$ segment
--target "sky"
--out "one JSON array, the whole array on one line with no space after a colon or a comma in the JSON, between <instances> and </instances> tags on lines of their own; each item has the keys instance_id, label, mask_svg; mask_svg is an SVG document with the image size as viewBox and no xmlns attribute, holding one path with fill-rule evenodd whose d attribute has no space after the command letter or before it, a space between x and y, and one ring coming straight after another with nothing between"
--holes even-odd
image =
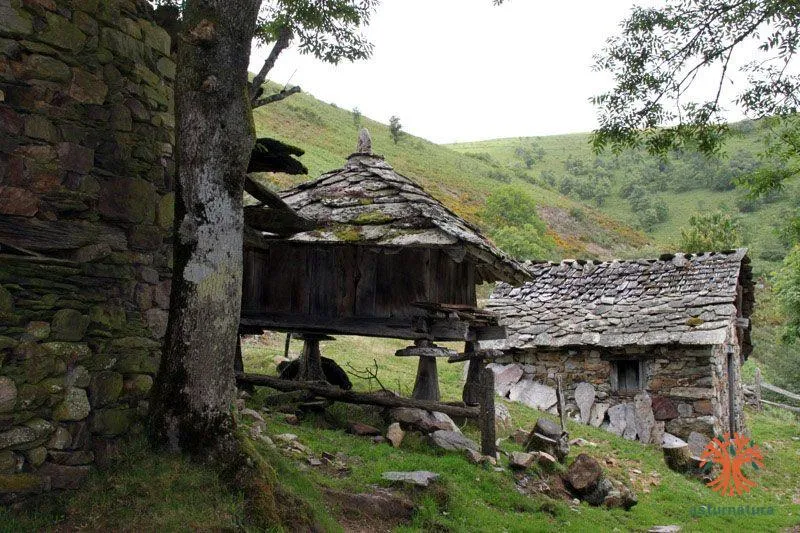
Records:
<instances>
[{"instance_id":1,"label":"sky","mask_svg":"<svg viewBox=\"0 0 800 533\"><path fill-rule=\"evenodd\" d=\"M608 75L592 71L593 55L601 50L606 39L617 32L618 26L633 6L632 0L589 0L555 1L514 0L495 7L490 0L383 0L364 32L376 47L370 60L329 65L291 49L283 52L269 77L275 82L296 85L316 97L345 109L357 107L366 116L387 124L390 116L398 115L405 131L438 143L462 142L507 137L546 135L590 131L596 127L595 111L588 98L612 86ZM255 48L251 57L250 70L257 73L270 48Z\"/></svg>"}]
</instances>

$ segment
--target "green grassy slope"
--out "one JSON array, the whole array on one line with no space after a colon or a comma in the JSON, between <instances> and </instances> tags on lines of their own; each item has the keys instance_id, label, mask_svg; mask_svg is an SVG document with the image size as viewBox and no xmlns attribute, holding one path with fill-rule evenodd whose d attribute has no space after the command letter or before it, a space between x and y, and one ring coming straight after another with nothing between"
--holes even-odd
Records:
<instances>
[{"instance_id":1,"label":"green grassy slope","mask_svg":"<svg viewBox=\"0 0 800 533\"><path fill-rule=\"evenodd\" d=\"M399 449L344 432L348 420L356 420L387 428L378 411L339 403L323 415L305 415L298 426L289 424L284 414L275 411L265 414L267 435L294 433L313 457L344 452L347 472L309 464L305 453L275 452L259 443L259 450L269 458L281 480L310 502L324 531L575 531L646 531L654 525L680 524L682 531L780 531L800 524L800 487L800 445L797 422L782 412L746 413L753 438L764 450L765 467L757 472L748 468L745 474L759 484L750 493L732 498L720 496L698 481L672 472L666 466L659 449L626 440L596 428L568 422L570 437L581 437L597 445L574 446L569 460L584 452L597 458L608 474L632 487L640 502L629 512L599 508L521 490L503 455L500 470L470 464L462 454L437 451L415 434L408 434ZM176 456L153 455L141 441L107 471L96 473L80 491L65 494L56 500L34 501L17 508L0 508L0 531L270 531L270 525L245 524L243 495L230 493L209 469ZM437 472L443 477L437 488L407 493L420 507L410 524L386 523L359 516L326 497L330 490L352 493L373 492L376 486L388 486L380 477L384 471L421 469ZM379 377L386 388L407 393L413 385L416 362L391 356L393 351L405 342L343 337L322 344L323 353L355 368L372 367L374 357L380 362ZM244 345L245 367L250 371L274 373L274 358L283 352L283 336L276 335ZM521 448L506 438L517 426L530 429L542 413L500 399L508 406L513 424L498 431L501 451L511 452ZM443 401L460 398L462 364L440 364ZM701 516L692 513L703 505L718 507L744 506L772 508L771 515ZM545 471L533 468L528 486L550 479ZM263 388L247 403L258 410L269 391ZM376 383L353 379L356 390L375 390ZM468 436L477 438L477 427L468 423L463 429ZM292 342L291 351L298 354L303 344Z\"/></svg>"},{"instance_id":2,"label":"green grassy slope","mask_svg":"<svg viewBox=\"0 0 800 533\"><path fill-rule=\"evenodd\" d=\"M549 217L544 217L563 254L608 257L628 252L645 244L646 240L642 234L595 209L570 199L555 191L529 184L507 174L503 165L488 163L405 133L398 144L393 143L387 125L362 117L362 125L370 129L375 153L383 155L395 169L418 182L431 194L464 218L486 229L487 225L481 214L487 196L498 187L512 182L524 185L539 205L549 207ZM280 102L259 109L254 113L258 136L270 136L300 147L307 152L300 160L309 168L310 177L314 178L326 171L341 167L345 159L355 148L358 130L351 112L320 101L308 94L298 94ZM310 178L305 176L270 176L270 180L279 187L286 187ZM572 209L581 209L585 214L585 220L564 220ZM510 180L505 182L492 179L505 172L501 179Z\"/></svg>"},{"instance_id":3,"label":"green grassy slope","mask_svg":"<svg viewBox=\"0 0 800 533\"><path fill-rule=\"evenodd\" d=\"M790 184L776 202L760 204L755 212L740 213L736 206L737 199L744 195L743 190L716 191L709 188L699 188L687 191L665 190L658 195L665 200L669 210L669 219L646 232L657 250L677 250L681 231L693 214L721 209L739 215L743 230L744 245L749 247L757 273L768 273L778 265L783 251L775 232L783 226L788 212L798 212L797 199L800 195L800 183ZM590 168L596 156L591 149L588 132L564 135L507 138L449 145L452 149L467 154L480 155L507 167L520 169L536 180L549 172L559 177L565 175L565 159L575 157L585 162ZM633 227L637 225L635 214L626 199L620 197L620 190L640 169L624 162L610 173L612 187L611 194L598 210ZM754 155L761 151L760 128L751 126L734 132L724 145L722 161L727 163L729 156L742 152ZM544 157L529 170L523 168L522 160L515 152L519 146L540 146ZM607 152L603 157L612 161L615 157ZM642 158L654 160L644 153Z\"/></svg>"}]
</instances>

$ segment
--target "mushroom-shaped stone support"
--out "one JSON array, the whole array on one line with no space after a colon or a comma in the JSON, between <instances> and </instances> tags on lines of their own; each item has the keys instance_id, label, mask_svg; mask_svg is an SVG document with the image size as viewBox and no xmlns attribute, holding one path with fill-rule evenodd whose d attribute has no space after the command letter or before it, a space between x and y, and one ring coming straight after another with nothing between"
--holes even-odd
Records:
<instances>
[{"instance_id":1,"label":"mushroom-shaped stone support","mask_svg":"<svg viewBox=\"0 0 800 533\"><path fill-rule=\"evenodd\" d=\"M466 405L471 406L479 405L481 396L481 385L480 378L482 370L484 369L487 361L493 360L504 355L502 351L493 349L479 349L477 343L473 341L467 341L465 345L465 349L464 353L453 356L448 359L448 363L452 363L468 361L467 377L462 394L462 399Z\"/></svg>"},{"instance_id":2,"label":"mushroom-shaped stone support","mask_svg":"<svg viewBox=\"0 0 800 533\"><path fill-rule=\"evenodd\" d=\"M458 354L453 350L437 346L428 340L424 339L417 339L414 346L398 350L395 355L400 357L407 356L414 356L419 357L419 363L412 398L423 400L440 401L440 396L436 357L451 357Z\"/></svg>"},{"instance_id":3,"label":"mushroom-shaped stone support","mask_svg":"<svg viewBox=\"0 0 800 533\"><path fill-rule=\"evenodd\" d=\"M325 381L325 376L322 369L321 356L319 345L320 341L336 340L332 337L324 334L311 333L300 333L294 335L294 338L305 341L301 360L300 371L298 375L298 380L305 381Z\"/></svg>"}]
</instances>

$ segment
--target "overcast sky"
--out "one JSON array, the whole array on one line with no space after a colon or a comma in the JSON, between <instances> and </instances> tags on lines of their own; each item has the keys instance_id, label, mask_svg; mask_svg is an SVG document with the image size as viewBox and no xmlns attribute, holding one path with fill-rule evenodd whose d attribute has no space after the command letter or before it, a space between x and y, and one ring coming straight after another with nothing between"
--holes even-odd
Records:
<instances>
[{"instance_id":1,"label":"overcast sky","mask_svg":"<svg viewBox=\"0 0 800 533\"><path fill-rule=\"evenodd\" d=\"M318 98L349 110L357 106L365 116L386 123L393 113L399 116L406 131L439 143L589 131L596 126L595 112L588 99L610 85L608 76L591 71L592 55L602 49L605 39L617 32L619 22L625 18L633 4L631 0L600 0L550 1L514 0L496 8L490 0L383 0L366 32L376 48L370 60L331 66L291 49L284 52L270 76L275 82L295 84ZM250 71L258 71L269 49L254 49Z\"/></svg>"}]
</instances>

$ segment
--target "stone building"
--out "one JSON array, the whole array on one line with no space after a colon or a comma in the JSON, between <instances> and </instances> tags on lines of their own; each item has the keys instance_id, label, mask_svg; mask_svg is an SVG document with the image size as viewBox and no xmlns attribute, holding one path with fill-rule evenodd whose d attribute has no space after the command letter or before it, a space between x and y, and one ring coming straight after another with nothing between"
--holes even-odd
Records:
<instances>
[{"instance_id":1,"label":"stone building","mask_svg":"<svg viewBox=\"0 0 800 533\"><path fill-rule=\"evenodd\" d=\"M555 404L554 378L560 374L574 417L631 439L660 443L664 431L683 438L697 439L743 428L741 366L751 351L749 319L754 302L752 276L746 249L720 253L663 255L658 259L608 262L570 261L527 265L534 280L520 287L498 284L486 308L500 315L508 330L508 339L490 344L505 351L506 357L493 366L499 393L542 409L553 409Z\"/></svg>"},{"instance_id":2,"label":"stone building","mask_svg":"<svg viewBox=\"0 0 800 533\"><path fill-rule=\"evenodd\" d=\"M175 73L168 34L154 23L148 2L132 0L0 0L0 501L12 492L30 493L75 486L88 474L89 465L113 450L116 437L140 429L166 326L172 260L170 238L173 214L173 119L171 83Z\"/></svg>"}]
</instances>

